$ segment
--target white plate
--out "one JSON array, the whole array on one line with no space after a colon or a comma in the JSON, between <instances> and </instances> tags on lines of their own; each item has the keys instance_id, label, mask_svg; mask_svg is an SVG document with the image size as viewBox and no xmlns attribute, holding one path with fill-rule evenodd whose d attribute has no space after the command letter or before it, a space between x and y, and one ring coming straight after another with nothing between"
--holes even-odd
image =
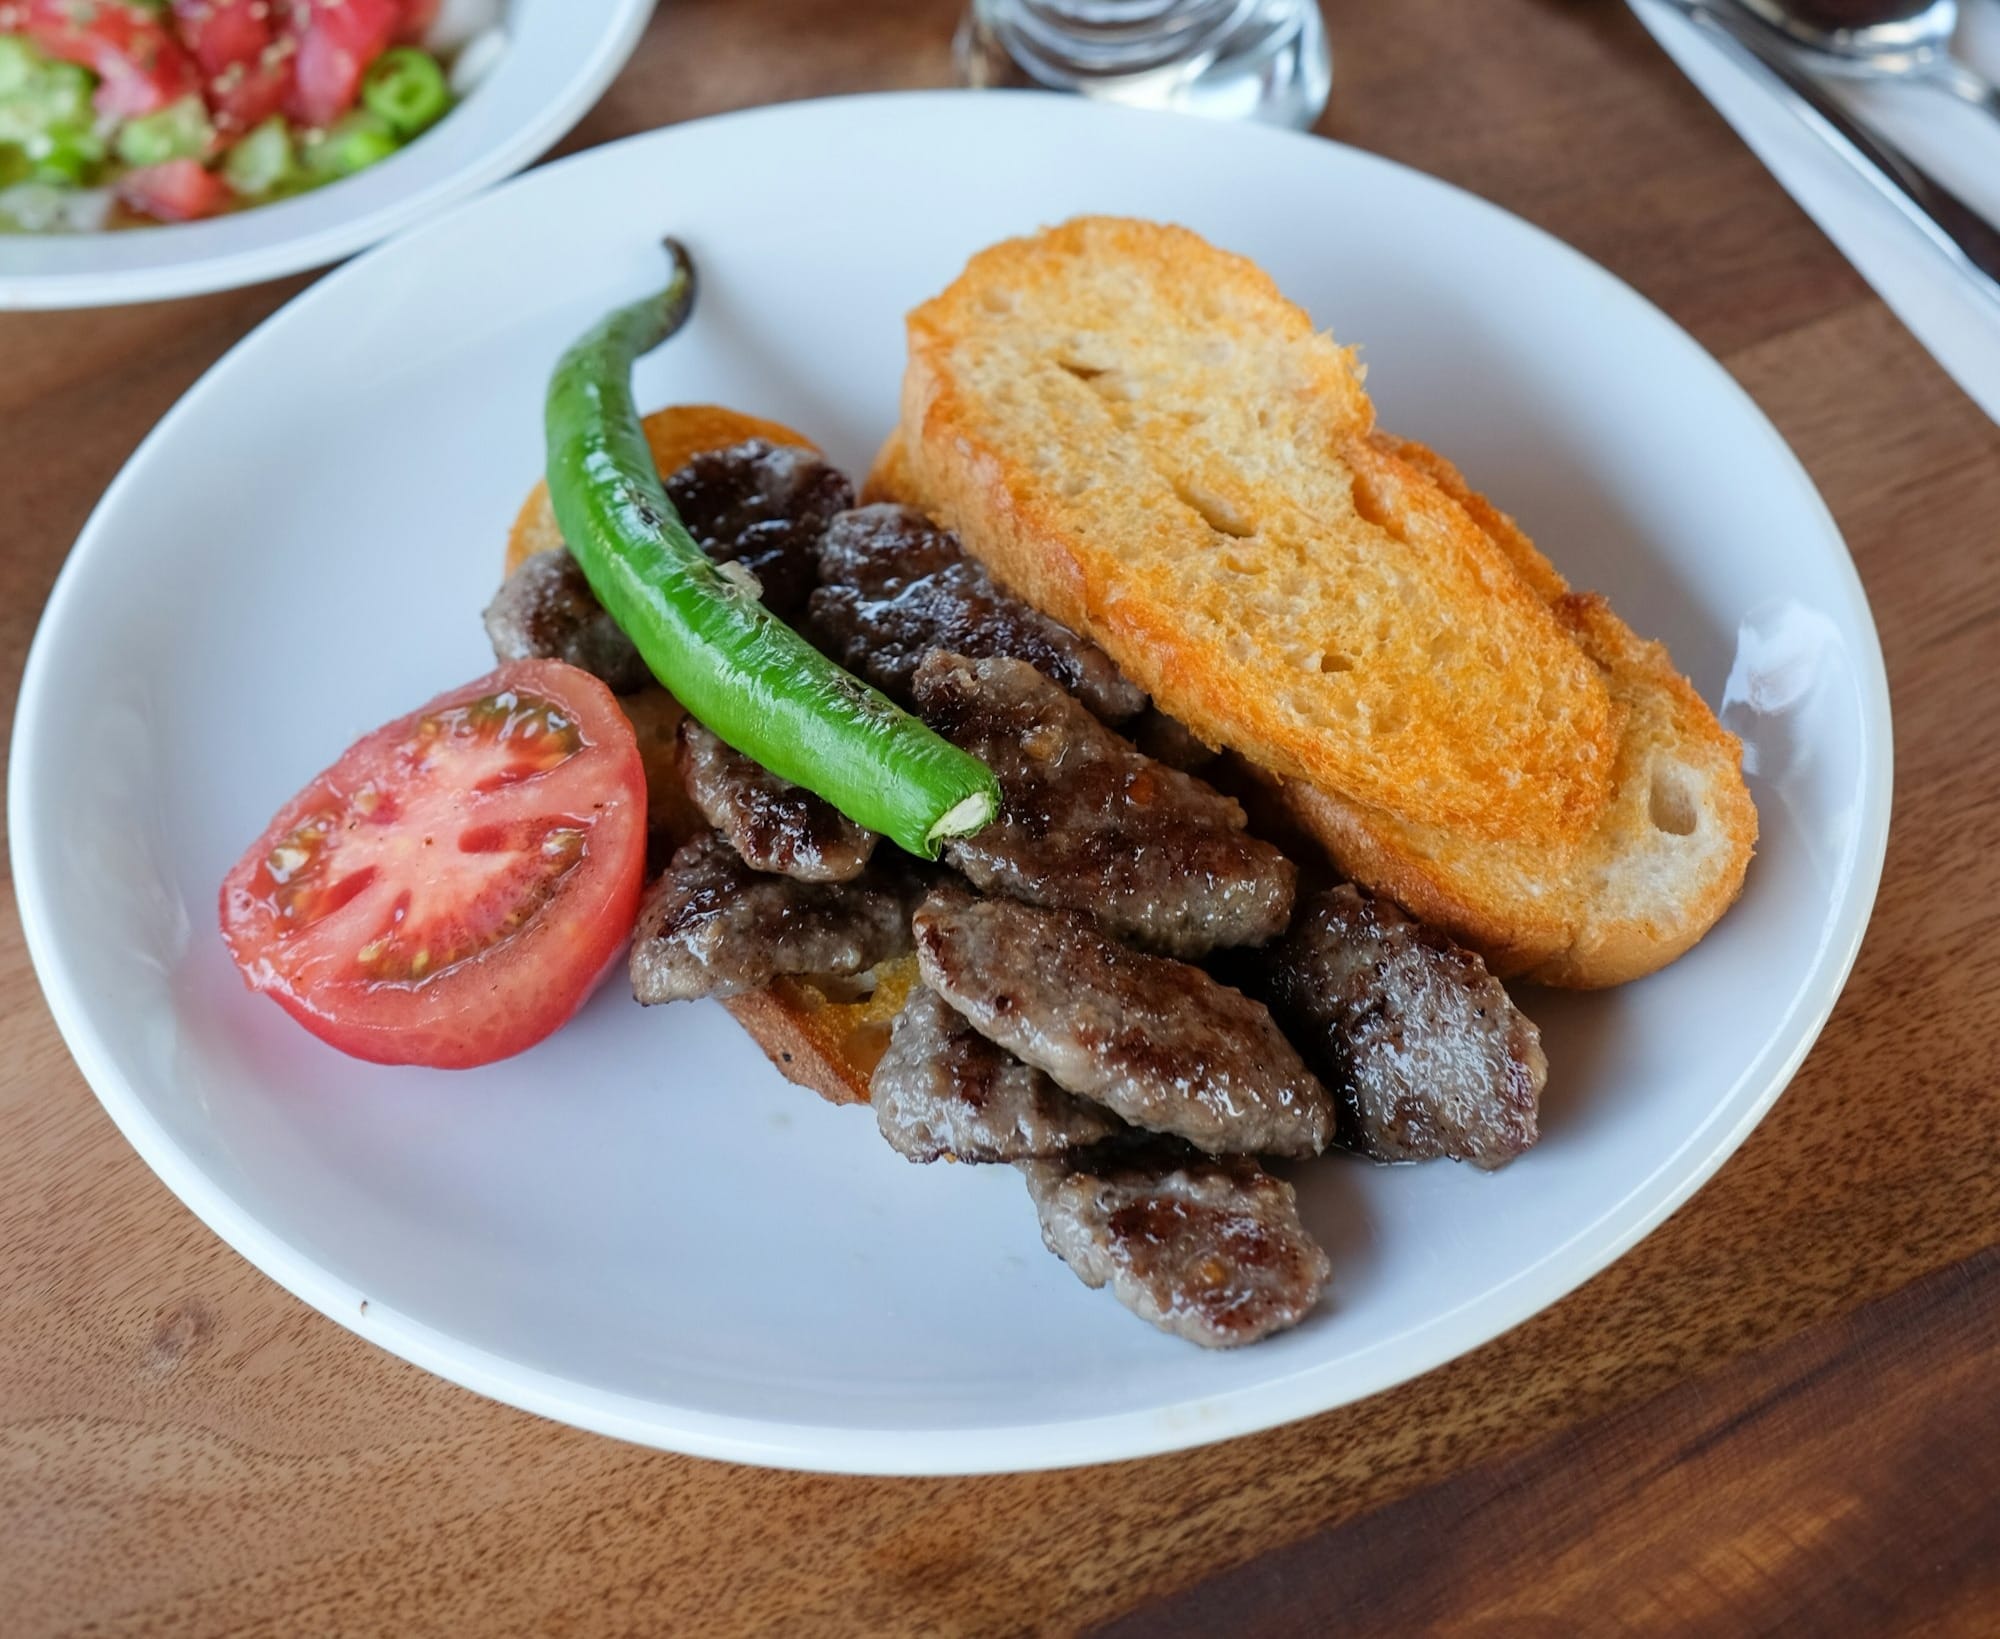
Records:
<instances>
[{"instance_id":1,"label":"white plate","mask_svg":"<svg viewBox=\"0 0 2000 1639\"><path fill-rule=\"evenodd\" d=\"M1422 1372L1504 1331L1602 1268L1686 1198L1739 1143L1799 1064L1849 971L1878 879L1889 809L1890 725L1877 637L1841 539L1805 475L1752 403L1689 338L1612 277L1532 228L1444 184L1325 141L1017 95L926 94L804 104L678 127L591 152L525 177L320 282L238 347L159 425L100 504L53 594L23 682L10 807L23 923L55 1016L104 1105L161 1178L243 1255L345 1326L455 1381L549 1416L659 1446L759 1463L880 1473L1001 1470L1129 1457L1214 1440L1332 1407ZM1660 637L1749 743L1764 837L1743 901L1687 960L1608 995L1529 995L1552 1059L1541 1146L1497 1177L1446 1164L1388 1170L1334 1157L1300 1170L1306 1215L1334 1255L1333 1295L1301 1329L1236 1354L1212 1355L1148 1329L1043 1251L1021 1181L1008 1168L912 1167L885 1148L865 1110L833 1108L780 1080L719 1006L640 1010L613 984L574 1025L516 1062L461 1075L368 1068L323 1048L238 984L212 925L219 878L278 805L357 734L490 665L477 614L495 586L505 525L538 469L544 375L562 346L608 307L658 284L663 230L687 237L706 281L692 328L641 367L641 401L719 400L804 427L858 471L895 415L904 312L994 238L1090 208L1177 218L1256 258L1342 337L1363 341L1386 424L1436 443L1525 521L1561 568Z\"/></svg>"},{"instance_id":2,"label":"white plate","mask_svg":"<svg viewBox=\"0 0 2000 1639\"><path fill-rule=\"evenodd\" d=\"M105 233L0 235L0 309L74 308L165 299L248 285L331 262L443 211L450 204L524 167L565 134L587 111L631 56L655 0L507 0L508 51L466 99L421 140L356 176L296 198L202 222Z\"/></svg>"}]
</instances>

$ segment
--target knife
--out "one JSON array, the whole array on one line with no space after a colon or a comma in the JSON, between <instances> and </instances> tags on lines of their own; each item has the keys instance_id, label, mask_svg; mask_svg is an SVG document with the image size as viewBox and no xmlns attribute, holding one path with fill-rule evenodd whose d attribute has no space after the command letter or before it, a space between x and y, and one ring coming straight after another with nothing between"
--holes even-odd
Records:
<instances>
[{"instance_id":1,"label":"knife","mask_svg":"<svg viewBox=\"0 0 2000 1639\"><path fill-rule=\"evenodd\" d=\"M1801 122L1816 133L1994 300L2000 303L2000 230L1889 141L1851 113L1792 60L1782 43L1761 33L1761 25L1702 0L1656 0L1681 15L1743 66L1790 94L1786 103Z\"/></svg>"}]
</instances>

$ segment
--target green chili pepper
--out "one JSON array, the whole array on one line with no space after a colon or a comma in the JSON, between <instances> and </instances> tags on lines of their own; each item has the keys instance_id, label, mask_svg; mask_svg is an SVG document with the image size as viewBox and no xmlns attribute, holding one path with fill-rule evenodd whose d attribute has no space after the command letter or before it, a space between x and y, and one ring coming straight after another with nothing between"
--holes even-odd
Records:
<instances>
[{"instance_id":1,"label":"green chili pepper","mask_svg":"<svg viewBox=\"0 0 2000 1639\"><path fill-rule=\"evenodd\" d=\"M663 684L709 729L770 770L817 793L857 823L883 834L912 854L935 858L941 841L981 829L998 811L998 785L990 770L821 655L759 601L753 588L708 559L678 519L650 454L630 388L632 364L681 328L694 301L694 271L683 247L668 240L673 276L663 292L610 314L566 352L551 378L545 409L548 488L561 531L595 592Z\"/></svg>"},{"instance_id":2,"label":"green chili pepper","mask_svg":"<svg viewBox=\"0 0 2000 1639\"><path fill-rule=\"evenodd\" d=\"M386 158L398 149L397 137L385 121L367 110L356 109L343 116L315 140L309 140L303 151L304 167L314 181L327 181L352 175Z\"/></svg>"},{"instance_id":3,"label":"green chili pepper","mask_svg":"<svg viewBox=\"0 0 2000 1639\"><path fill-rule=\"evenodd\" d=\"M413 47L395 47L386 51L370 66L362 82L361 95L365 107L389 123L398 135L407 140L428 128L450 108L450 96L444 71L434 56Z\"/></svg>"}]
</instances>

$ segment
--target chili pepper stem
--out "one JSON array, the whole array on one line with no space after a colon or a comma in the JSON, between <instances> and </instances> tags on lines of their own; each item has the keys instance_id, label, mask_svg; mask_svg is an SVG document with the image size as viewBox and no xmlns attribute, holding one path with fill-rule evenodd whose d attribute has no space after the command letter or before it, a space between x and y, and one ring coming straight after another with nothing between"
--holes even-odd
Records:
<instances>
[{"instance_id":1,"label":"chili pepper stem","mask_svg":"<svg viewBox=\"0 0 2000 1639\"><path fill-rule=\"evenodd\" d=\"M991 822L997 815L997 800L993 793L983 790L972 793L941 815L929 832L927 840L933 845L931 852L935 853L937 845L953 838L973 834Z\"/></svg>"}]
</instances>

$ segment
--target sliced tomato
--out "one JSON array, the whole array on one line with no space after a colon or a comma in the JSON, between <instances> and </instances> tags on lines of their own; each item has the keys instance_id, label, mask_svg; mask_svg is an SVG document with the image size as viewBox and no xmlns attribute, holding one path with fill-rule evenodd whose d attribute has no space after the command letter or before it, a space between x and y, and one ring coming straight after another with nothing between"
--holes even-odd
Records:
<instances>
[{"instance_id":1,"label":"sliced tomato","mask_svg":"<svg viewBox=\"0 0 2000 1639\"><path fill-rule=\"evenodd\" d=\"M280 110L291 83L294 41L281 33L277 22L284 12L276 0L171 0L175 27L201 73L203 94L218 130L232 135L245 132Z\"/></svg>"},{"instance_id":2,"label":"sliced tomato","mask_svg":"<svg viewBox=\"0 0 2000 1639\"><path fill-rule=\"evenodd\" d=\"M129 118L150 113L200 89L200 75L193 58L179 43L161 14L133 0L26 0L26 32L33 43L48 55L87 66L102 80L93 100L100 113L119 118Z\"/></svg>"},{"instance_id":3,"label":"sliced tomato","mask_svg":"<svg viewBox=\"0 0 2000 1639\"><path fill-rule=\"evenodd\" d=\"M184 158L130 171L118 180L116 191L119 199L131 209L164 222L186 222L218 214L231 203L232 195L225 181L193 158Z\"/></svg>"},{"instance_id":4,"label":"sliced tomato","mask_svg":"<svg viewBox=\"0 0 2000 1639\"><path fill-rule=\"evenodd\" d=\"M293 83L284 108L289 115L307 126L326 127L355 105L365 69L394 41L401 20L396 0L294 0L295 27L299 28Z\"/></svg>"},{"instance_id":5,"label":"sliced tomato","mask_svg":"<svg viewBox=\"0 0 2000 1639\"><path fill-rule=\"evenodd\" d=\"M560 662L537 660L506 665L365 736L283 808L224 881L219 899L222 933L248 985L271 996L311 1031L342 1051L373 1061L460 1069L511 1056L541 1040L570 1018L620 954L633 927L642 886L646 825L644 771L632 729L609 691L595 677Z\"/></svg>"}]
</instances>

